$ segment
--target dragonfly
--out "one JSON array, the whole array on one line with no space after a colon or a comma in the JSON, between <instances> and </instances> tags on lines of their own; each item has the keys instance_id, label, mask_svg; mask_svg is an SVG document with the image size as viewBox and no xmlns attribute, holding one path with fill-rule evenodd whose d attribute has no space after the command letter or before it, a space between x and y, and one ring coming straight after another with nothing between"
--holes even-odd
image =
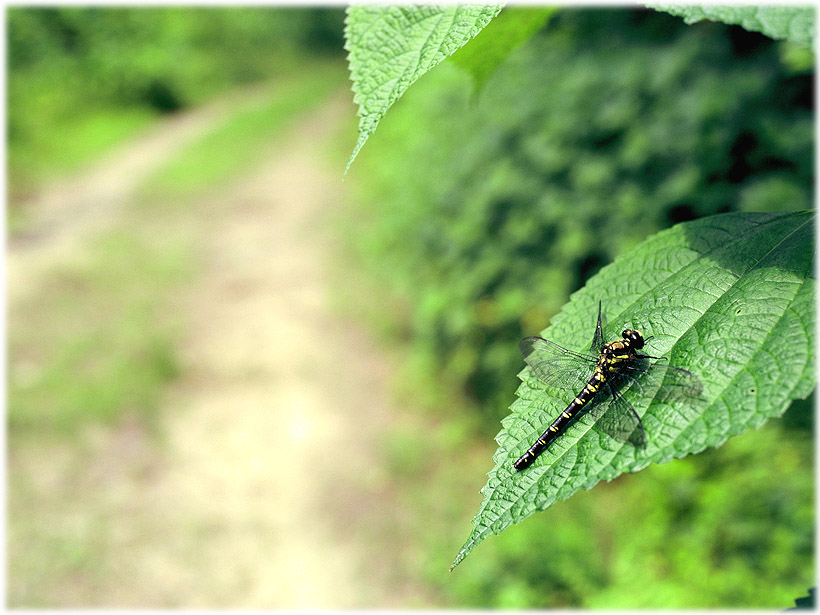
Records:
<instances>
[{"instance_id":1,"label":"dragonfly","mask_svg":"<svg viewBox=\"0 0 820 615\"><path fill-rule=\"evenodd\" d=\"M638 353L653 336L645 338L639 330L627 328L622 331L621 338L604 343L602 320L602 306L599 300L597 323L592 343L587 354L574 352L546 339L536 336L524 338L519 345L524 360L542 383L554 388L576 391L577 395L523 455L513 465L517 472L526 469L566 430L571 421L583 411L589 412L595 420L596 427L612 438L640 447L645 444L646 436L641 419L633 407L619 391L631 382L639 391L648 374L663 381L663 388L656 397L668 401L698 397L702 391L702 384L692 372L682 368L650 362L662 358Z\"/></svg>"}]
</instances>

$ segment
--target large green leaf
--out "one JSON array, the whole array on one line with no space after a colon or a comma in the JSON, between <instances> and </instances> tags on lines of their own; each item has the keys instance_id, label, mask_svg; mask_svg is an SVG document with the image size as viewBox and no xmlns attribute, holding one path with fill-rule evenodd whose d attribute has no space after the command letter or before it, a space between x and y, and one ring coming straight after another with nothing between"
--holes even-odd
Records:
<instances>
[{"instance_id":1,"label":"large green leaf","mask_svg":"<svg viewBox=\"0 0 820 615\"><path fill-rule=\"evenodd\" d=\"M501 5L474 6L467 5L439 6L352 6L348 9L345 31L347 51L355 102L359 107L359 137L347 166L348 168L387 110L413 82L473 38L501 9Z\"/></svg>"},{"instance_id":2,"label":"large green leaf","mask_svg":"<svg viewBox=\"0 0 820 615\"><path fill-rule=\"evenodd\" d=\"M481 540L578 491L627 472L636 472L653 462L662 463L723 444L731 436L762 425L768 418L781 415L793 399L806 397L814 387L814 254L813 211L790 214L727 214L684 223L655 235L602 270L577 292L541 335L575 351L588 349L593 333L600 299L610 326L603 331L607 340L618 338L623 327L637 328L652 339L644 350L694 372L703 384L703 395L692 402L670 402L659 388L652 394L623 391L642 419L648 440L643 448L615 441L592 428L592 418L583 415L526 470L516 473L511 465L570 401L566 391L546 389L527 367L519 374L522 382L497 440L499 445L472 532L452 565L457 565Z\"/></svg>"},{"instance_id":3,"label":"large green leaf","mask_svg":"<svg viewBox=\"0 0 820 615\"><path fill-rule=\"evenodd\" d=\"M651 3L647 6L684 18L685 23L690 24L703 20L711 20L733 25L739 25L747 30L760 32L774 39L783 39L814 50L816 10L813 6L794 7L780 6L732 6L667 4L663 3Z\"/></svg>"}]
</instances>

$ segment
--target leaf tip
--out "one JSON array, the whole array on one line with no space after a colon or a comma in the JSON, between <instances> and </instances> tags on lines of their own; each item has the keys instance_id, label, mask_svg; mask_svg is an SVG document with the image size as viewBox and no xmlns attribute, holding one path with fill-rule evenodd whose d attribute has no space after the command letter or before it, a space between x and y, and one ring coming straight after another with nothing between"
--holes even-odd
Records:
<instances>
[{"instance_id":1,"label":"leaf tip","mask_svg":"<svg viewBox=\"0 0 820 615\"><path fill-rule=\"evenodd\" d=\"M344 179L347 175L349 170L369 135L362 133L360 135L348 161L343 174Z\"/></svg>"}]
</instances>

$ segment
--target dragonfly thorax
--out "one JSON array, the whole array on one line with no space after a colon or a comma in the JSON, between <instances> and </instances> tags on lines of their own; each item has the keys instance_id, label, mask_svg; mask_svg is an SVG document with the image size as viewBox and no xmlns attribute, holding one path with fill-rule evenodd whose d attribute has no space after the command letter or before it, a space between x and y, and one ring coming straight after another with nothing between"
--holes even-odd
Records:
<instances>
[{"instance_id":1,"label":"dragonfly thorax","mask_svg":"<svg viewBox=\"0 0 820 615\"><path fill-rule=\"evenodd\" d=\"M615 360L621 360L636 357L636 351L644 347L645 341L640 331L628 329L622 332L623 339L613 341L602 345L600 352L599 361L608 362Z\"/></svg>"},{"instance_id":2,"label":"dragonfly thorax","mask_svg":"<svg viewBox=\"0 0 820 615\"><path fill-rule=\"evenodd\" d=\"M638 357L637 350L643 348L645 341L641 333L637 330L627 329L622 332L622 339L607 343L602 346L598 360L598 365L599 373L609 373L619 371L625 363Z\"/></svg>"}]
</instances>

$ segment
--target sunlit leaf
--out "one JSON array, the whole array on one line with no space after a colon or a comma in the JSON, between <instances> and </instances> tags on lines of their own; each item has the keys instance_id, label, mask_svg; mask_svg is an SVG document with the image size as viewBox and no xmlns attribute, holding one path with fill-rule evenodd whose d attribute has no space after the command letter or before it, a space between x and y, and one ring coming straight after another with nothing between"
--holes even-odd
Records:
<instances>
[{"instance_id":1,"label":"sunlit leaf","mask_svg":"<svg viewBox=\"0 0 820 615\"><path fill-rule=\"evenodd\" d=\"M355 103L359 106L359 136L347 166L349 168L359 151L390 107L412 83L474 37L501 9L500 5L475 6L465 5L446 6L353 6L348 9L345 31L347 51Z\"/></svg>"},{"instance_id":2,"label":"sunlit leaf","mask_svg":"<svg viewBox=\"0 0 820 615\"><path fill-rule=\"evenodd\" d=\"M769 418L780 416L794 399L808 397L814 386L814 212L787 214L727 214L685 223L656 234L603 269L576 293L541 336L577 352L588 348L594 329L598 303L601 299L610 325L604 331L605 339L616 339L623 327L637 328L652 339L645 350L695 374L703 383L702 397L695 403L670 403L662 394L640 395L631 390L624 392L642 419L648 441L642 449L615 440L594 429L590 415L582 416L527 469L516 473L511 465L571 400L571 394L547 388L526 368L519 374L522 382L497 440L499 446L472 533L452 564L457 565L480 541L577 492L626 472L635 472L652 463L662 463L723 444L729 437L760 426Z\"/></svg>"},{"instance_id":3,"label":"sunlit leaf","mask_svg":"<svg viewBox=\"0 0 820 615\"><path fill-rule=\"evenodd\" d=\"M747 30L759 32L775 39L783 39L813 49L814 45L816 14L815 8L811 6L798 7L792 6L733 6L664 4L652 3L647 6L684 18L685 23L690 24L703 20L717 21L732 25L738 25Z\"/></svg>"}]
</instances>

